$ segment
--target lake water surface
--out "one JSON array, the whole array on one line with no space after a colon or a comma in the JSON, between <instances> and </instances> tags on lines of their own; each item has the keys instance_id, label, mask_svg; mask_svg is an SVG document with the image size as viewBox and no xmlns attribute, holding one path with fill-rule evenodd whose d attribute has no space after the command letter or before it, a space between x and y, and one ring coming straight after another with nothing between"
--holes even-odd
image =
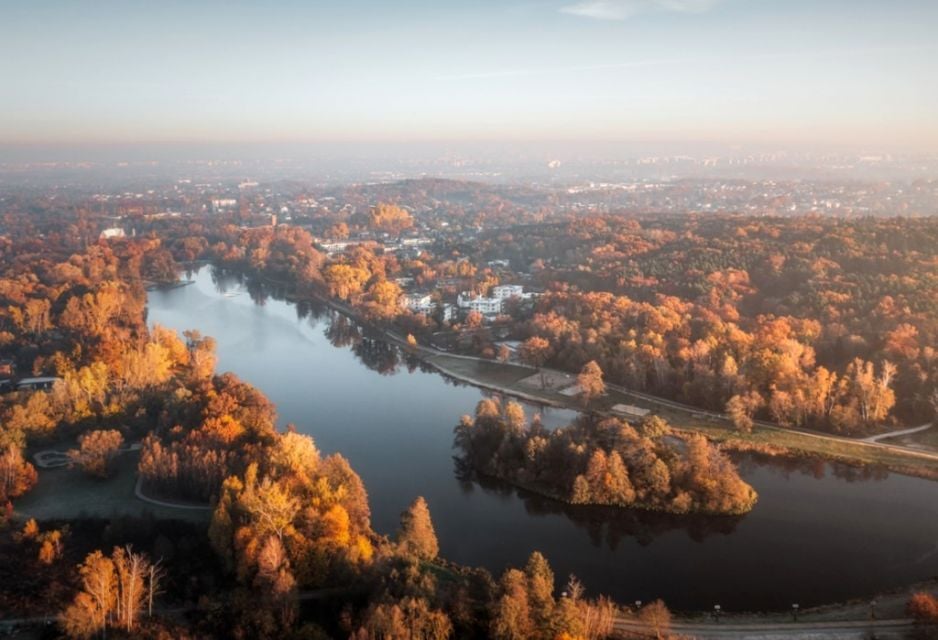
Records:
<instances>
[{"instance_id":1,"label":"lake water surface","mask_svg":"<svg viewBox=\"0 0 938 640\"><path fill-rule=\"evenodd\" d=\"M277 405L281 424L295 423L300 431L312 435L323 453L342 452L361 476L368 488L375 530L389 534L395 530L400 512L419 494L429 503L443 556L460 563L487 567L497 575L508 565L521 566L533 549L545 553L560 581L576 573L591 594L605 593L624 603L661 597L675 609L709 609L718 602L725 610L788 609L795 602L805 606L867 595L938 575L938 483L894 474L872 473L836 464L766 462L743 456L739 461L744 477L761 495L755 510L741 518L684 518L637 512L570 508L493 483L482 484L460 477L453 459L452 430L462 414L471 413L484 392L470 386L457 385L404 359L395 348L365 335L353 324L326 311L279 300L206 266L193 276L193 285L149 293L149 320L178 330L195 329L218 340L219 372L229 370L263 390ZM574 412L550 409L542 411L548 427L565 424Z\"/></svg>"}]
</instances>

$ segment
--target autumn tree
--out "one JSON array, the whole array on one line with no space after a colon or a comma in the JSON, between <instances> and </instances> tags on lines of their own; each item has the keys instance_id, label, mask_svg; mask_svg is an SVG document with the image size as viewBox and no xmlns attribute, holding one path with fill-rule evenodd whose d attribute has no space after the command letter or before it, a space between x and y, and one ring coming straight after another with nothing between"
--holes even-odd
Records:
<instances>
[{"instance_id":1,"label":"autumn tree","mask_svg":"<svg viewBox=\"0 0 938 640\"><path fill-rule=\"evenodd\" d=\"M383 279L379 279L370 286L367 291L367 295L368 303L367 308L368 312L383 319L392 318L400 312L400 301L402 293L400 286L395 282Z\"/></svg>"},{"instance_id":2,"label":"autumn tree","mask_svg":"<svg viewBox=\"0 0 938 640\"><path fill-rule=\"evenodd\" d=\"M515 569L509 569L503 576L499 585L499 595L493 609L490 630L491 637L497 640L528 640L534 635L535 625L532 615L527 590L527 578L524 573Z\"/></svg>"},{"instance_id":3,"label":"autumn tree","mask_svg":"<svg viewBox=\"0 0 938 640\"><path fill-rule=\"evenodd\" d=\"M351 636L351 640L445 640L453 635L453 625L449 618L443 611L432 609L425 598L405 597L399 602L374 604L367 610L362 626Z\"/></svg>"},{"instance_id":4,"label":"autumn tree","mask_svg":"<svg viewBox=\"0 0 938 640\"><path fill-rule=\"evenodd\" d=\"M938 597L930 593L924 592L916 592L910 598L906 605L906 610L907 614L918 622L929 625L938 624Z\"/></svg>"},{"instance_id":5,"label":"autumn tree","mask_svg":"<svg viewBox=\"0 0 938 640\"><path fill-rule=\"evenodd\" d=\"M527 581L528 599L532 617L538 627L545 629L549 627L553 614L555 603L553 595L554 587L554 575L546 558L540 552L534 551L529 558L524 571Z\"/></svg>"},{"instance_id":6,"label":"autumn tree","mask_svg":"<svg viewBox=\"0 0 938 640\"><path fill-rule=\"evenodd\" d=\"M484 322L484 317L478 310L472 310L467 313L464 321L465 325L468 329L478 329L482 327Z\"/></svg>"},{"instance_id":7,"label":"autumn tree","mask_svg":"<svg viewBox=\"0 0 938 640\"><path fill-rule=\"evenodd\" d=\"M21 496L34 486L38 478L35 468L23 458L20 447L14 444L10 444L0 451L0 506L17 497Z\"/></svg>"},{"instance_id":8,"label":"autumn tree","mask_svg":"<svg viewBox=\"0 0 938 640\"><path fill-rule=\"evenodd\" d=\"M754 425L752 417L754 414L764 403L763 399L759 393L751 390L748 394L736 394L730 398L726 405L726 412L732 421L735 428L745 433L750 433Z\"/></svg>"},{"instance_id":9,"label":"autumn tree","mask_svg":"<svg viewBox=\"0 0 938 640\"><path fill-rule=\"evenodd\" d=\"M54 529L40 533L37 537L38 547L38 559L41 564L50 565L63 556L64 552L64 530Z\"/></svg>"},{"instance_id":10,"label":"autumn tree","mask_svg":"<svg viewBox=\"0 0 938 640\"><path fill-rule=\"evenodd\" d=\"M37 559L41 564L49 565L62 557L64 553L64 539L68 532L67 526L62 529L54 529L45 531L41 530L36 520L31 518L24 525L22 531L15 537L25 544L35 545L37 552Z\"/></svg>"},{"instance_id":11,"label":"autumn tree","mask_svg":"<svg viewBox=\"0 0 938 640\"><path fill-rule=\"evenodd\" d=\"M600 367L595 360L591 360L583 366L577 378L577 385L579 390L577 396L581 403L584 407L588 406L591 402L605 393L605 384L603 380L603 373Z\"/></svg>"},{"instance_id":12,"label":"autumn tree","mask_svg":"<svg viewBox=\"0 0 938 640\"><path fill-rule=\"evenodd\" d=\"M432 560L437 557L439 549L437 540L427 503L423 497L417 497L406 511L402 512L399 532L397 538L399 547L403 553L425 560Z\"/></svg>"},{"instance_id":13,"label":"autumn tree","mask_svg":"<svg viewBox=\"0 0 938 640\"><path fill-rule=\"evenodd\" d=\"M270 534L262 544L257 559L257 572L253 585L272 608L276 610L279 616L279 622L282 628L289 628L296 616L296 580L291 569L290 563L283 545L279 538Z\"/></svg>"},{"instance_id":14,"label":"autumn tree","mask_svg":"<svg viewBox=\"0 0 938 640\"><path fill-rule=\"evenodd\" d=\"M372 208L369 217L369 226L374 229L388 232L394 234L399 234L403 231L413 226L413 218L407 211L396 205L385 203L379 203Z\"/></svg>"},{"instance_id":15,"label":"autumn tree","mask_svg":"<svg viewBox=\"0 0 938 640\"><path fill-rule=\"evenodd\" d=\"M117 577L112 559L98 551L88 555L78 570L81 578L82 588L71 603L60 616L60 625L65 633L71 638L89 638L105 628L109 623L112 612L116 609L118 592Z\"/></svg>"},{"instance_id":16,"label":"autumn tree","mask_svg":"<svg viewBox=\"0 0 938 640\"><path fill-rule=\"evenodd\" d=\"M69 458L89 474L102 478L108 477L113 469L113 464L123 444L123 436L118 430L97 430L82 434L79 439L79 449L69 451Z\"/></svg>"},{"instance_id":17,"label":"autumn tree","mask_svg":"<svg viewBox=\"0 0 938 640\"><path fill-rule=\"evenodd\" d=\"M158 573L145 555L133 552L130 547L115 547L110 556L106 556L100 551L93 551L78 568L81 584L81 588L70 605L60 614L59 623L66 635L75 638L89 638L110 626L119 627L129 634L136 628L141 611L147 606L152 613L152 594L159 592Z\"/></svg>"},{"instance_id":18,"label":"autumn tree","mask_svg":"<svg viewBox=\"0 0 938 640\"><path fill-rule=\"evenodd\" d=\"M638 614L639 620L643 623L650 633L654 634L656 640L661 640L667 637L670 631L671 619L671 614L664 602L659 599L646 605L640 609Z\"/></svg>"},{"instance_id":19,"label":"autumn tree","mask_svg":"<svg viewBox=\"0 0 938 640\"><path fill-rule=\"evenodd\" d=\"M520 346L518 352L519 359L522 363L540 370L550 357L551 349L550 343L544 338L537 336L533 336L524 341ZM541 383L542 389L545 385L545 380L543 374L541 376Z\"/></svg>"}]
</instances>

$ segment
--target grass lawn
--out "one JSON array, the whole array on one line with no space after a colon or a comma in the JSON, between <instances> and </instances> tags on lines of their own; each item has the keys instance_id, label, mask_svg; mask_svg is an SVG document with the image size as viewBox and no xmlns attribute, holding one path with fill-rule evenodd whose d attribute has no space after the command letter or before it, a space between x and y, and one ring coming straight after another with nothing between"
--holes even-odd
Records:
<instances>
[{"instance_id":1,"label":"grass lawn","mask_svg":"<svg viewBox=\"0 0 938 640\"><path fill-rule=\"evenodd\" d=\"M470 377L494 386L513 386L523 379L532 375L532 370L514 365L495 362L480 361L458 358L442 355L433 355L427 358L431 362L437 364L458 375Z\"/></svg>"},{"instance_id":2,"label":"grass lawn","mask_svg":"<svg viewBox=\"0 0 938 640\"><path fill-rule=\"evenodd\" d=\"M115 475L105 480L94 478L77 468L39 469L39 482L30 492L15 501L15 512L18 517L45 520L55 519L70 520L86 517L108 518L118 516L138 517L148 513L158 518L206 521L211 512L161 507L140 501L135 495L137 452L122 454L118 459Z\"/></svg>"},{"instance_id":3,"label":"grass lawn","mask_svg":"<svg viewBox=\"0 0 938 640\"><path fill-rule=\"evenodd\" d=\"M771 430L757 427L751 434L742 434L727 424L711 424L697 424L693 428L702 432L712 439L720 441L733 441L753 444L781 447L800 453L851 462L882 465L899 472L938 479L938 460L915 457L911 454L880 448L868 447L860 444L839 440L812 437L780 428Z\"/></svg>"}]
</instances>

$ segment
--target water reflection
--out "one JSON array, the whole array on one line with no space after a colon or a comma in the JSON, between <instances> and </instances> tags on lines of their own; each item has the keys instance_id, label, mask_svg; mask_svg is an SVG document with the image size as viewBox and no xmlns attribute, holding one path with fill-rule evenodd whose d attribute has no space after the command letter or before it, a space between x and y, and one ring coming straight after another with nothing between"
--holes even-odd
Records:
<instances>
[{"instance_id":1,"label":"water reflection","mask_svg":"<svg viewBox=\"0 0 938 640\"><path fill-rule=\"evenodd\" d=\"M462 491L469 494L478 489L487 494L505 499L516 497L523 502L525 513L536 517L562 515L579 528L585 531L591 544L596 547L604 546L612 551L616 551L624 540L633 539L643 546L649 545L661 535L674 531L684 531L693 541L702 542L710 535L730 535L745 516L711 516L699 514L680 515L636 509L629 509L592 505L574 505L551 499L494 478L480 475L460 457L453 456L454 474Z\"/></svg>"},{"instance_id":2,"label":"water reflection","mask_svg":"<svg viewBox=\"0 0 938 640\"><path fill-rule=\"evenodd\" d=\"M889 470L879 465L856 465L840 462L831 462L818 458L802 458L785 455L770 455L753 452L744 454L730 455L743 475L750 475L757 467L769 467L777 471L782 478L789 478L795 475L809 476L819 480L829 477L838 478L850 483L856 482L883 481L890 476Z\"/></svg>"}]
</instances>

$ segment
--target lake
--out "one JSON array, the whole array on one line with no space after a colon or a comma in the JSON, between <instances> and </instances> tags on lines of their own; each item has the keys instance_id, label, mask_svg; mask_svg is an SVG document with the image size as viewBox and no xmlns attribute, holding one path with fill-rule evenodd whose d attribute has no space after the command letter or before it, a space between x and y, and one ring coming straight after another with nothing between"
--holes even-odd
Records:
<instances>
[{"instance_id":1,"label":"lake","mask_svg":"<svg viewBox=\"0 0 938 640\"><path fill-rule=\"evenodd\" d=\"M196 329L218 340L219 371L231 371L263 390L277 405L281 424L294 423L301 432L310 434L324 453L341 452L363 479L368 489L375 530L389 535L396 529L400 513L419 494L428 500L443 556L456 562L485 567L497 575L509 565L520 566L534 549L546 554L561 584L571 572L583 581L589 595L606 594L624 603L661 597L674 609L708 610L718 603L726 610L788 609L796 601L801 607L874 594L938 575L938 484L921 479L818 462L762 461L749 455L738 458L742 474L761 496L753 512L738 518L681 517L640 512L569 507L492 482L476 482L462 475L454 462L453 428L463 414L472 413L483 391L453 382L403 356L396 348L364 332L352 322L316 305L291 303L207 266L192 274L192 285L149 293L149 321L179 330ZM528 407L529 413L540 410L548 427L566 424L576 415L571 411Z\"/></svg>"}]
</instances>

